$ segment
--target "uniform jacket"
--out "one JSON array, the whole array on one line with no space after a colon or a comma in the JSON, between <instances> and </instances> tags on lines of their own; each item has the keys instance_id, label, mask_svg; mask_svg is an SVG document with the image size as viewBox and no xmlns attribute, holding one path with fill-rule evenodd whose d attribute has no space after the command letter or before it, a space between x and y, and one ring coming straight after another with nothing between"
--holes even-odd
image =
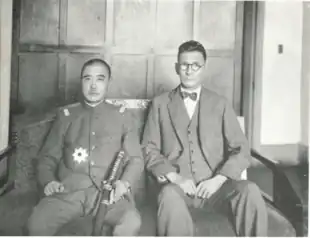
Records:
<instances>
[{"instance_id":1,"label":"uniform jacket","mask_svg":"<svg viewBox=\"0 0 310 238\"><path fill-rule=\"evenodd\" d=\"M210 166L213 175L217 174L221 174L233 179L240 179L241 172L249 166L250 162L250 152L247 140L241 129L234 111L228 101L223 97L202 87L199 101L198 124L198 135L202 152L206 161ZM180 95L180 88L178 87L172 91L161 95L153 99L144 131L143 140L143 149L146 161L146 169L157 177L162 176L170 172L176 171L175 165L179 165L178 162L183 155L184 147L188 146L186 130L183 129L188 127L187 120L184 119L187 115L186 109L183 100Z\"/></svg>"},{"instance_id":2,"label":"uniform jacket","mask_svg":"<svg viewBox=\"0 0 310 238\"><path fill-rule=\"evenodd\" d=\"M82 103L73 105L60 109L58 113L45 143L39 155L38 174L39 183L44 187L49 182L53 180L62 182L67 190L73 190L86 188L92 186L94 182L98 186L107 173L107 170L121 148L123 148L128 156L121 179L128 181L133 186L140 177L144 167L138 136L136 130L132 127L131 118L128 112L121 113L120 108L104 102L94 108Z\"/></svg>"}]
</instances>

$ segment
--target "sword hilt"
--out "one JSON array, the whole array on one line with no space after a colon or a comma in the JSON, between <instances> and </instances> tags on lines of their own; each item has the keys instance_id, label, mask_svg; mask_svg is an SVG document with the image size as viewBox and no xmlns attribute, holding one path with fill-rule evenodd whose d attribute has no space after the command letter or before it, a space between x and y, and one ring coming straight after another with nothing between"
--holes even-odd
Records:
<instances>
[{"instance_id":1,"label":"sword hilt","mask_svg":"<svg viewBox=\"0 0 310 238\"><path fill-rule=\"evenodd\" d=\"M124 156L125 153L122 149L118 154L116 159L111 170L111 172L107 180L107 184L109 184L116 178L117 172L119 168L121 162Z\"/></svg>"}]
</instances>

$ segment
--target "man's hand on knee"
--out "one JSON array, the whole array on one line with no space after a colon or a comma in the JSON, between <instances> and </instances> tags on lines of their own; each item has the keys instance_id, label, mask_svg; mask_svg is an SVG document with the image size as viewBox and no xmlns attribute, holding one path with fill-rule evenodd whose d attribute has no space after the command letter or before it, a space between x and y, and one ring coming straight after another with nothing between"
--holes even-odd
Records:
<instances>
[{"instance_id":1,"label":"man's hand on knee","mask_svg":"<svg viewBox=\"0 0 310 238\"><path fill-rule=\"evenodd\" d=\"M52 181L50 182L45 186L44 191L45 195L48 196L49 196L55 193L59 193L64 192L64 185L61 183L57 181Z\"/></svg>"},{"instance_id":2,"label":"man's hand on knee","mask_svg":"<svg viewBox=\"0 0 310 238\"><path fill-rule=\"evenodd\" d=\"M170 182L175 184L179 186L184 192L186 194L190 196L195 196L196 194L196 186L193 180L184 178L180 175L176 173L170 173L166 175L167 178Z\"/></svg>"},{"instance_id":3,"label":"man's hand on knee","mask_svg":"<svg viewBox=\"0 0 310 238\"><path fill-rule=\"evenodd\" d=\"M222 175L216 175L216 176L210 179L200 182L198 186L197 187L197 196L201 198L210 198L215 192L219 190L219 189L227 179L228 178Z\"/></svg>"}]
</instances>

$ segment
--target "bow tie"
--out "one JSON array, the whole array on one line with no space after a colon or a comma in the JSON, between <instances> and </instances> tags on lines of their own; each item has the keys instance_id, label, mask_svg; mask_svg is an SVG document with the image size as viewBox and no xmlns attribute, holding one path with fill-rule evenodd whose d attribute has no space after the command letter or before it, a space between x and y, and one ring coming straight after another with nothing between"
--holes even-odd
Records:
<instances>
[{"instance_id":1,"label":"bow tie","mask_svg":"<svg viewBox=\"0 0 310 238\"><path fill-rule=\"evenodd\" d=\"M181 95L183 99L187 98L188 96L191 100L196 101L197 99L197 93L195 92L191 93L187 92L181 92Z\"/></svg>"}]
</instances>

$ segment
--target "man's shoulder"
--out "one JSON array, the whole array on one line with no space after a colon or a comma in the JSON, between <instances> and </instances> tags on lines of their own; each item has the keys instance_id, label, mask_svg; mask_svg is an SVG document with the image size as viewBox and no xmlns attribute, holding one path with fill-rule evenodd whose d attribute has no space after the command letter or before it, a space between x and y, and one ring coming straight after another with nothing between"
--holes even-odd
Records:
<instances>
[{"instance_id":1,"label":"man's shoulder","mask_svg":"<svg viewBox=\"0 0 310 238\"><path fill-rule=\"evenodd\" d=\"M131 113L128 113L130 107L129 107L125 101L121 100L106 100L104 103L104 104L109 111L115 115L121 116L125 117L124 116Z\"/></svg>"},{"instance_id":2,"label":"man's shoulder","mask_svg":"<svg viewBox=\"0 0 310 238\"><path fill-rule=\"evenodd\" d=\"M168 101L169 101L170 96L171 92L171 91L169 92L165 92L159 95L155 96L152 100L153 103L164 104Z\"/></svg>"},{"instance_id":3,"label":"man's shoulder","mask_svg":"<svg viewBox=\"0 0 310 238\"><path fill-rule=\"evenodd\" d=\"M209 97L219 101L225 101L226 99L225 97L221 95L216 92L205 87L202 87L202 92L208 95Z\"/></svg>"},{"instance_id":4,"label":"man's shoulder","mask_svg":"<svg viewBox=\"0 0 310 238\"><path fill-rule=\"evenodd\" d=\"M212 90L208 89L204 87L202 87L202 93L208 96L203 98L207 99L210 102L212 102L212 104L217 105L221 107L225 107L225 106L228 102L227 98L223 96Z\"/></svg>"},{"instance_id":5,"label":"man's shoulder","mask_svg":"<svg viewBox=\"0 0 310 238\"><path fill-rule=\"evenodd\" d=\"M65 106L59 107L58 110L58 117L64 119L75 118L77 114L79 114L83 109L82 103L78 102L77 103L69 104Z\"/></svg>"}]
</instances>

